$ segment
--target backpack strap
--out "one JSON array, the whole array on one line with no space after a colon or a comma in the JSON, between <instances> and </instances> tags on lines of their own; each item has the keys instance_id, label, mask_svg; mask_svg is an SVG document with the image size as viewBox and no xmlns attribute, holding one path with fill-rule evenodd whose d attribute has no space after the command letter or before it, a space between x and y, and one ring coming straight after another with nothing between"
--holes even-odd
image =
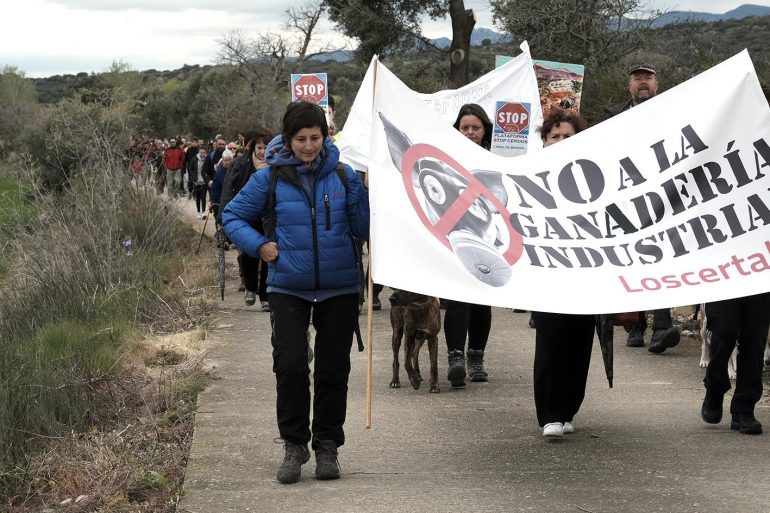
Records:
<instances>
[{"instance_id":1,"label":"backpack strap","mask_svg":"<svg viewBox=\"0 0 770 513\"><path fill-rule=\"evenodd\" d=\"M268 191L267 208L263 217L263 223L264 233L268 240L274 240L275 234L275 206L276 200L275 193L277 185L278 177L277 169L271 167L270 172L270 179Z\"/></svg>"},{"instance_id":2,"label":"backpack strap","mask_svg":"<svg viewBox=\"0 0 770 513\"><path fill-rule=\"evenodd\" d=\"M336 171L345 189L346 195L349 190L348 178L343 162L338 162L336 167Z\"/></svg>"}]
</instances>

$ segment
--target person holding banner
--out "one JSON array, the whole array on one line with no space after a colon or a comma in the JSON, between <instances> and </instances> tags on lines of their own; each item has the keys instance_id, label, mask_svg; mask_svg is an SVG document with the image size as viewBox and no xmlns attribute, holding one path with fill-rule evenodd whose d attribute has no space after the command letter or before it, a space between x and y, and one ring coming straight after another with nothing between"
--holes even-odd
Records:
<instances>
[{"instance_id":1,"label":"person holding banner","mask_svg":"<svg viewBox=\"0 0 770 513\"><path fill-rule=\"evenodd\" d=\"M628 90L631 97L628 101L605 108L609 118L619 114L640 104L656 96L658 89L658 82L656 69L654 65L649 63L638 63L629 67L628 78ZM673 327L670 308L664 308L653 311L653 322L652 327L653 331L648 350L659 355L668 348L675 347L680 342L680 335L678 329ZM625 328L629 335L626 344L630 347L644 347L644 337L647 327L646 312L638 312L639 322Z\"/></svg>"},{"instance_id":2,"label":"person holding banner","mask_svg":"<svg viewBox=\"0 0 770 513\"><path fill-rule=\"evenodd\" d=\"M537 419L545 437L557 438L575 431L573 420L584 399L596 323L594 315L578 315L543 312L532 312L536 332L534 368L534 393ZM586 128L588 124L580 114L552 108L540 129L545 148L572 136Z\"/></svg>"},{"instance_id":3,"label":"person holding banner","mask_svg":"<svg viewBox=\"0 0 770 513\"><path fill-rule=\"evenodd\" d=\"M448 354L448 371L447 378L453 388L464 387L466 375L474 382L488 382L488 374L484 368L484 353L491 327L491 307L487 305L480 305L450 300L446 300L446 309L444 319L444 330ZM491 146L492 132L492 124L483 108L476 104L465 104L461 108L453 126L469 139L488 150ZM468 342L467 347L467 363L465 353L466 337Z\"/></svg>"},{"instance_id":4,"label":"person holding banner","mask_svg":"<svg viewBox=\"0 0 770 513\"><path fill-rule=\"evenodd\" d=\"M714 424L721 423L724 395L732 387L728 374L728 361L737 344L738 348L736 388L730 404L731 428L743 434L762 434L762 425L755 417L753 409L762 396L763 355L770 323L770 292L751 296L706 303L705 308L707 329L710 333L710 358L704 380L706 391L701 410L701 417L704 422Z\"/></svg>"},{"instance_id":5,"label":"person holding banner","mask_svg":"<svg viewBox=\"0 0 770 513\"><path fill-rule=\"evenodd\" d=\"M268 166L254 174L225 209L222 216L224 231L236 245L251 256L268 262L268 298L273 324L273 367L277 383L277 423L286 454L277 472L278 481L285 484L297 482L301 476L301 466L310 459L307 443L311 441L316 459L316 479L339 479L338 449L345 441L343 426L345 420L351 344L357 322L361 269L353 237L367 239L369 235L369 209L368 190L350 166L339 164L339 151L328 136L328 126L323 108L309 102L299 101L290 105L284 115L282 132L268 144L265 159ZM311 404L307 331L311 320L316 331L312 407L312 427L310 422ZM260 233L252 225L260 218L264 219L265 234Z\"/></svg>"}]
</instances>

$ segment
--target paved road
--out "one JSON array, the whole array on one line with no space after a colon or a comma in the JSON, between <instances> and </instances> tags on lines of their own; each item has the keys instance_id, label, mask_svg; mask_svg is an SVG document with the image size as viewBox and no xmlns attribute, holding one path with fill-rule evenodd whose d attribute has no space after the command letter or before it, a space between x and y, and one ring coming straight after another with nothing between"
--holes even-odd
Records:
<instances>
[{"instance_id":1,"label":"paved road","mask_svg":"<svg viewBox=\"0 0 770 513\"><path fill-rule=\"evenodd\" d=\"M344 476L338 481L320 482L313 479L313 460L305 465L303 479L295 485L279 485L274 475L282 456L282 446L275 443L275 390L269 339L269 315L244 304L234 276L230 280L207 363L214 368L215 379L200 396L194 438L180 511L187 513L262 512L320 513L401 512L574 512L605 513L660 512L770 513L770 399L766 393L757 408L757 416L769 432L759 437L732 433L727 422L714 426L703 424L698 415L702 395L703 370L698 368L699 341L685 338L679 346L660 355L626 347L622 330L616 330L615 389L608 389L598 347L594 350L586 400L575 421L577 432L556 443L545 440L536 424L532 388L534 332L527 327L528 315L494 308L491 338L486 352L490 382L470 385L465 389L451 389L446 379L446 358L439 359L441 394L411 390L402 368L402 389L389 389L391 354L388 304L374 315L373 427L364 429L366 353L353 352L346 428L347 442L339 453ZM194 209L187 201L178 200L195 224ZM423 348L423 366L427 371L427 348ZM232 270L235 253L227 253Z\"/></svg>"}]
</instances>

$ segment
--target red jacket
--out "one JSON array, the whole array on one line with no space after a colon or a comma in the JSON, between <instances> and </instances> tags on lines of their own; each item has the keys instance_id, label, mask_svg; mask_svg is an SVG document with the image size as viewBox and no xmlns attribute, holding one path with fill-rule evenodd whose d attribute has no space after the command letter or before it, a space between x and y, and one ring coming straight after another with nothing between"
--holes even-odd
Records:
<instances>
[{"instance_id":1,"label":"red jacket","mask_svg":"<svg viewBox=\"0 0 770 513\"><path fill-rule=\"evenodd\" d=\"M171 170L178 170L182 168L184 159L184 151L178 147L172 147L165 150L163 156L163 165L166 169Z\"/></svg>"}]
</instances>

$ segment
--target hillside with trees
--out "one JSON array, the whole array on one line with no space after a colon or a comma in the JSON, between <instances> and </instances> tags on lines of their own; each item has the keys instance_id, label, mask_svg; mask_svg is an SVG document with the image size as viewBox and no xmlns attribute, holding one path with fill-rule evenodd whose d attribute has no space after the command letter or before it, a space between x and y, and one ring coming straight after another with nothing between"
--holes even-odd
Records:
<instances>
[{"instance_id":1,"label":"hillside with trees","mask_svg":"<svg viewBox=\"0 0 770 513\"><path fill-rule=\"evenodd\" d=\"M28 79L35 87L39 104L51 105L66 97L111 89L116 79L132 81L144 123L143 130L156 134L186 133L205 136L224 131L234 133L255 124L276 125L275 109L289 101L288 76L274 84L261 84L255 93L247 89L243 76L234 64L202 65L187 65L177 70L165 71L152 70L134 71L122 63L115 63L113 71L97 74L60 75L38 79ZM661 28L641 30L636 36L636 48L619 60L617 56L604 57L597 70L587 70L584 113L595 121L601 118L601 107L625 97L624 67L635 59L656 62L663 90L681 82L746 48L750 53L763 84L770 84L770 47L765 43L770 30L770 16L711 22L671 24ZM415 90L426 92L451 87L447 54L430 46L385 56L384 62L403 80ZM338 101L338 125L343 123L369 61L357 59L341 62L326 59L321 55L305 61L295 68L298 73L326 72L329 76L331 92ZM519 36L507 41L473 46L470 55L469 75L472 80L493 68L495 54L514 55L518 50ZM533 58L581 63L585 60L565 44L541 45L536 38L529 38ZM273 73L271 62L254 62L254 73Z\"/></svg>"}]
</instances>

